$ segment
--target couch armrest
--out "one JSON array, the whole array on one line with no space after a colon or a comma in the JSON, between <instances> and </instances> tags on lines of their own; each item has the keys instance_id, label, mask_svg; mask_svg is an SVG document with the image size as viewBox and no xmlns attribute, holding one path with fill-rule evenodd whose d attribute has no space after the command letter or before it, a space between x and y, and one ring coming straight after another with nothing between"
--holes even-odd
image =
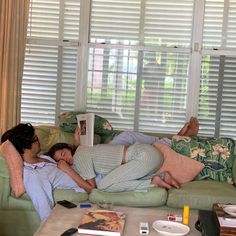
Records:
<instances>
[{"instance_id":1,"label":"couch armrest","mask_svg":"<svg viewBox=\"0 0 236 236\"><path fill-rule=\"evenodd\" d=\"M8 200L11 192L10 183L10 178L8 169L7 164L2 156L0 154L0 209L4 209L8 208L9 204L8 205L9 201Z\"/></svg>"}]
</instances>

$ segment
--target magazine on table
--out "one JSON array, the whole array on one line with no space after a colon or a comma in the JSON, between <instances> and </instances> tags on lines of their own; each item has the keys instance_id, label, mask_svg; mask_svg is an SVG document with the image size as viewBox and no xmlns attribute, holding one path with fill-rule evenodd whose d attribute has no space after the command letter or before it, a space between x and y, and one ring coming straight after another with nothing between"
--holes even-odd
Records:
<instances>
[{"instance_id":1,"label":"magazine on table","mask_svg":"<svg viewBox=\"0 0 236 236\"><path fill-rule=\"evenodd\" d=\"M78 228L78 233L85 234L93 235L114 236L122 236L123 230L124 232L125 218L125 214L122 212L113 211L107 210L87 210L83 215L79 225Z\"/></svg>"},{"instance_id":2,"label":"magazine on table","mask_svg":"<svg viewBox=\"0 0 236 236\"><path fill-rule=\"evenodd\" d=\"M94 113L87 113L85 114L79 114L76 116L77 120L78 127L79 127L81 132L80 135L80 144L83 146L93 146L94 140L94 121L95 117Z\"/></svg>"}]
</instances>

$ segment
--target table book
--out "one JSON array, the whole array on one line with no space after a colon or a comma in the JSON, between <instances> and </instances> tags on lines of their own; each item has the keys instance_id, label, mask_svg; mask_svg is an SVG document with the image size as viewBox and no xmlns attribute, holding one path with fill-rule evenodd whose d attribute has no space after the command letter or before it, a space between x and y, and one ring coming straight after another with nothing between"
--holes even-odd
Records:
<instances>
[{"instance_id":1,"label":"table book","mask_svg":"<svg viewBox=\"0 0 236 236\"><path fill-rule=\"evenodd\" d=\"M229 205L221 204L216 204L218 203L214 204L213 205L213 215L215 220L216 226L219 232L219 235L222 236L236 235L236 217L234 217L228 214L224 211L224 207Z\"/></svg>"},{"instance_id":2,"label":"table book","mask_svg":"<svg viewBox=\"0 0 236 236\"><path fill-rule=\"evenodd\" d=\"M80 128L80 144L84 146L93 146L94 140L94 124L95 114L93 113L87 113L85 114L79 114L76 116L77 120L78 127Z\"/></svg>"},{"instance_id":3,"label":"table book","mask_svg":"<svg viewBox=\"0 0 236 236\"><path fill-rule=\"evenodd\" d=\"M86 210L83 215L79 225L78 228L78 233L85 234L94 235L115 236L122 236L123 230L124 230L125 220L125 214L122 212L113 211L105 210Z\"/></svg>"}]
</instances>

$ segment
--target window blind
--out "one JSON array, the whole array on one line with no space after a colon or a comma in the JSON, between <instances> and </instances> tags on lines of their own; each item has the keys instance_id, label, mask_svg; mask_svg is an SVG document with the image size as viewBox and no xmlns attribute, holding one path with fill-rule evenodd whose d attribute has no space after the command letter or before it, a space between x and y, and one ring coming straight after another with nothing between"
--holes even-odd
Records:
<instances>
[{"instance_id":1,"label":"window blind","mask_svg":"<svg viewBox=\"0 0 236 236\"><path fill-rule=\"evenodd\" d=\"M198 116L201 124L201 134L205 135L222 136L232 137L235 138L236 126L235 122L236 114L236 95L235 69L236 63L236 51L235 47L236 43L236 29L235 25L236 21L235 13L236 9L236 0L218 1L207 0L205 3L205 15L204 20L203 43L202 62L201 85L199 101L199 109Z\"/></svg>"},{"instance_id":2,"label":"window blind","mask_svg":"<svg viewBox=\"0 0 236 236\"><path fill-rule=\"evenodd\" d=\"M65 111L74 110L74 104L77 62L79 26L80 1L67 0L63 1L55 0L33 0L31 3L27 40L22 89L21 112L21 122L30 122L33 124L55 124L57 121L57 116Z\"/></svg>"},{"instance_id":3,"label":"window blind","mask_svg":"<svg viewBox=\"0 0 236 236\"><path fill-rule=\"evenodd\" d=\"M185 0L181 1L173 0L77 0L32 0L31 4L22 87L21 121L36 124L57 124L57 116L63 112L76 110L94 112L108 119L115 129L130 129L151 132L176 133L183 124L186 118L197 113L201 124L199 134L206 136L228 136L236 138L235 78L236 58L236 0ZM192 97L195 88L197 92Z\"/></svg>"},{"instance_id":4,"label":"window blind","mask_svg":"<svg viewBox=\"0 0 236 236\"><path fill-rule=\"evenodd\" d=\"M183 123L186 115L186 103L187 85L189 77L188 70L189 66L192 24L193 6L193 1L189 0L183 1L157 1L151 0L141 1L137 0L127 1L110 1L92 0L90 39L89 68L87 93L87 111L99 113L107 118L116 129L133 129L141 131L162 132L176 132Z\"/></svg>"}]
</instances>

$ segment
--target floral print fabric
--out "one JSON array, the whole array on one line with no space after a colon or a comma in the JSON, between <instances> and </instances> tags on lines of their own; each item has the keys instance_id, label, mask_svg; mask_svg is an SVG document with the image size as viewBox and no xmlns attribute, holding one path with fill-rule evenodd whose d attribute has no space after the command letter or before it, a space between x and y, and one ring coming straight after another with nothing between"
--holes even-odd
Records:
<instances>
[{"instance_id":1,"label":"floral print fabric","mask_svg":"<svg viewBox=\"0 0 236 236\"><path fill-rule=\"evenodd\" d=\"M59 124L62 129L66 132L74 132L77 126L77 122L76 115L80 113L78 112L65 112L58 117L59 119ZM95 114L94 129L94 134L100 135L101 136L106 135L110 135L112 136L116 134L111 125L106 119Z\"/></svg>"},{"instance_id":2,"label":"floral print fabric","mask_svg":"<svg viewBox=\"0 0 236 236\"><path fill-rule=\"evenodd\" d=\"M232 184L233 182L232 170L234 158L234 152L235 144L233 139L227 138L210 138L196 137L198 136L192 137L187 137L175 135L172 139L172 148L177 152L187 156L200 162L204 164L205 166L196 179L210 179L225 182Z\"/></svg>"}]
</instances>

